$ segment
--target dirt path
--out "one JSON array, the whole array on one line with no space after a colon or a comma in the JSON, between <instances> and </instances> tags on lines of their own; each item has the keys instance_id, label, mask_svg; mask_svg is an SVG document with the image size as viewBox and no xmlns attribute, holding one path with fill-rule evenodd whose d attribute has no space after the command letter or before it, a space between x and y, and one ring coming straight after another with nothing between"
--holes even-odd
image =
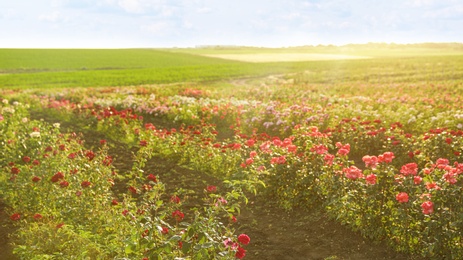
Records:
<instances>
[{"instance_id":1,"label":"dirt path","mask_svg":"<svg viewBox=\"0 0 463 260\"><path fill-rule=\"evenodd\" d=\"M11 234L15 230L9 217L6 213L5 210L5 206L0 200L0 259L11 260L17 259L12 253L12 249L9 244L10 243L9 234Z\"/></svg>"},{"instance_id":2,"label":"dirt path","mask_svg":"<svg viewBox=\"0 0 463 260\"><path fill-rule=\"evenodd\" d=\"M295 210L291 212L282 211L274 202L257 198L255 203L243 210L240 220L241 227L240 231L249 235L252 242L248 248L247 260L271 260L275 259L290 260L346 259L359 260L380 260L419 259L395 252L383 243L376 243L366 240L358 234L331 220L323 212L306 210Z\"/></svg>"}]
</instances>

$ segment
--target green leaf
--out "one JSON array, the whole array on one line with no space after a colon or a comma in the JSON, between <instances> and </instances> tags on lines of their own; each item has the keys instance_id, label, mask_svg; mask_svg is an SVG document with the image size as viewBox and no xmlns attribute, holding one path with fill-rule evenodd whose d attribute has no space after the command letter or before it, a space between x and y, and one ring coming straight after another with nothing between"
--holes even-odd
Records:
<instances>
[{"instance_id":1,"label":"green leaf","mask_svg":"<svg viewBox=\"0 0 463 260\"><path fill-rule=\"evenodd\" d=\"M125 247L125 253L129 255L135 252L136 250L136 244L131 244Z\"/></svg>"},{"instance_id":2,"label":"green leaf","mask_svg":"<svg viewBox=\"0 0 463 260\"><path fill-rule=\"evenodd\" d=\"M201 245L203 246L200 247L204 248L208 248L213 247L213 243L212 242L208 242Z\"/></svg>"},{"instance_id":3,"label":"green leaf","mask_svg":"<svg viewBox=\"0 0 463 260\"><path fill-rule=\"evenodd\" d=\"M170 241L180 241L182 237L178 235L176 235L172 236L169 240Z\"/></svg>"}]
</instances>

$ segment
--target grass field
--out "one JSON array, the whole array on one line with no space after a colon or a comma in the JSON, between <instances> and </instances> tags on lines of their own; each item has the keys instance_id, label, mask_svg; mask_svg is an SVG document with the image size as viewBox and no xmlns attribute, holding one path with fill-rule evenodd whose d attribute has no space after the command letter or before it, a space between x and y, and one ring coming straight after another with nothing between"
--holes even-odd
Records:
<instances>
[{"instance_id":1,"label":"grass field","mask_svg":"<svg viewBox=\"0 0 463 260\"><path fill-rule=\"evenodd\" d=\"M342 60L363 59L367 59L371 57L365 56L344 55L340 54L329 54L307 53L258 53L256 54L215 54L203 55L207 57L217 58L247 62L255 62L259 63L266 62L293 62L308 61L331 60Z\"/></svg>"},{"instance_id":2,"label":"grass field","mask_svg":"<svg viewBox=\"0 0 463 260\"><path fill-rule=\"evenodd\" d=\"M265 48L205 48L183 49L132 49L98 50L0 49L0 88L39 88L72 87L124 86L160 84L180 82L209 82L244 77L257 77L278 74L310 72L305 73L302 80L320 83L342 81L368 81L377 82L452 79L458 79L462 77L460 68L463 67L463 48L457 44L446 45L425 45L399 46L383 45L345 46L341 47L327 46L271 49ZM346 59L353 57L371 57L368 59ZM230 55L242 61L230 60ZM260 61L257 65L254 61Z\"/></svg>"}]
</instances>

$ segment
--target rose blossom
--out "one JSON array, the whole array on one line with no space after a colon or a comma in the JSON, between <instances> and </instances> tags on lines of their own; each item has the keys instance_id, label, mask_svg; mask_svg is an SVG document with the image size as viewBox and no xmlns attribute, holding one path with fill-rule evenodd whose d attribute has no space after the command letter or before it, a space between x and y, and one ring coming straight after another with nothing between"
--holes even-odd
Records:
<instances>
[{"instance_id":1,"label":"rose blossom","mask_svg":"<svg viewBox=\"0 0 463 260\"><path fill-rule=\"evenodd\" d=\"M183 220L184 216L184 214L178 210L177 210L172 213L172 217L176 219L176 221L180 221Z\"/></svg>"},{"instance_id":2,"label":"rose blossom","mask_svg":"<svg viewBox=\"0 0 463 260\"><path fill-rule=\"evenodd\" d=\"M355 180L363 177L362 171L358 168L355 166L351 166L348 168L344 168L343 171L344 172L346 177L350 179Z\"/></svg>"},{"instance_id":3,"label":"rose blossom","mask_svg":"<svg viewBox=\"0 0 463 260\"><path fill-rule=\"evenodd\" d=\"M217 189L217 187L212 185L208 185L210 186L206 186L208 187L206 188L208 192L212 192L211 193L216 191Z\"/></svg>"},{"instance_id":4,"label":"rose blossom","mask_svg":"<svg viewBox=\"0 0 463 260\"><path fill-rule=\"evenodd\" d=\"M227 238L227 239L223 241L223 243L225 247L226 248L230 247L232 250L236 250L239 246L238 243L233 242L230 238Z\"/></svg>"},{"instance_id":5,"label":"rose blossom","mask_svg":"<svg viewBox=\"0 0 463 260\"><path fill-rule=\"evenodd\" d=\"M22 216L18 213L15 213L11 215L10 218L11 220L16 221L20 219L21 217Z\"/></svg>"},{"instance_id":6,"label":"rose blossom","mask_svg":"<svg viewBox=\"0 0 463 260\"><path fill-rule=\"evenodd\" d=\"M393 152L385 152L383 155L383 161L386 163L391 163L392 161L395 157Z\"/></svg>"},{"instance_id":7,"label":"rose blossom","mask_svg":"<svg viewBox=\"0 0 463 260\"><path fill-rule=\"evenodd\" d=\"M238 241L242 244L245 245L249 244L250 240L250 237L248 235L244 234L240 234L238 237Z\"/></svg>"},{"instance_id":8,"label":"rose blossom","mask_svg":"<svg viewBox=\"0 0 463 260\"><path fill-rule=\"evenodd\" d=\"M418 167L416 163L409 163L407 164L402 166L400 172L401 173L405 176L410 175L416 175L418 170Z\"/></svg>"},{"instance_id":9,"label":"rose blossom","mask_svg":"<svg viewBox=\"0 0 463 260\"><path fill-rule=\"evenodd\" d=\"M371 174L365 177L366 184L367 183L369 184L372 185L376 184L377 178L378 177L374 174Z\"/></svg>"},{"instance_id":10,"label":"rose blossom","mask_svg":"<svg viewBox=\"0 0 463 260\"><path fill-rule=\"evenodd\" d=\"M396 200L401 203L405 203L409 201L409 197L407 193L405 192L400 192L400 193L396 195Z\"/></svg>"},{"instance_id":11,"label":"rose blossom","mask_svg":"<svg viewBox=\"0 0 463 260\"><path fill-rule=\"evenodd\" d=\"M235 255L236 258L241 259L245 257L246 255L246 250L240 247L238 247L238 249Z\"/></svg>"},{"instance_id":12,"label":"rose blossom","mask_svg":"<svg viewBox=\"0 0 463 260\"><path fill-rule=\"evenodd\" d=\"M362 159L365 164L366 167L375 168L376 168L376 167L379 163L379 161L377 157L375 156L371 156L367 155L362 158Z\"/></svg>"},{"instance_id":13,"label":"rose blossom","mask_svg":"<svg viewBox=\"0 0 463 260\"><path fill-rule=\"evenodd\" d=\"M433 203L430 201L425 201L427 202L423 202L421 205L422 210L423 214L429 214L433 213L434 209L433 208Z\"/></svg>"}]
</instances>

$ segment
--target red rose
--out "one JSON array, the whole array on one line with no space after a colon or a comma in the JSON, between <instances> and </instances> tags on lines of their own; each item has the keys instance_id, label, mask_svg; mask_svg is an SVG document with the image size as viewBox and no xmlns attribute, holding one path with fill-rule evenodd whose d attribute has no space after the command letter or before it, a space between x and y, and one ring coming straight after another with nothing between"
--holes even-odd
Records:
<instances>
[{"instance_id":1,"label":"red rose","mask_svg":"<svg viewBox=\"0 0 463 260\"><path fill-rule=\"evenodd\" d=\"M57 182L62 179L64 179L64 174L60 172L57 172L53 177L52 175L51 181L53 182Z\"/></svg>"},{"instance_id":2,"label":"red rose","mask_svg":"<svg viewBox=\"0 0 463 260\"><path fill-rule=\"evenodd\" d=\"M149 230L147 229L145 230L144 231L141 236L144 237L145 237L149 234Z\"/></svg>"},{"instance_id":3,"label":"red rose","mask_svg":"<svg viewBox=\"0 0 463 260\"><path fill-rule=\"evenodd\" d=\"M430 201L426 201L421 204L423 214L429 214L433 213L434 209L433 208L433 203Z\"/></svg>"},{"instance_id":4,"label":"red rose","mask_svg":"<svg viewBox=\"0 0 463 260\"><path fill-rule=\"evenodd\" d=\"M339 143L339 144L337 143L336 145L339 149L337 153L337 154L341 156L345 156L345 155L349 154L350 150L350 144L341 145L343 144Z\"/></svg>"},{"instance_id":5,"label":"red rose","mask_svg":"<svg viewBox=\"0 0 463 260\"><path fill-rule=\"evenodd\" d=\"M245 257L246 255L246 250L240 247L238 247L238 249L235 255L236 258L241 259Z\"/></svg>"},{"instance_id":6,"label":"red rose","mask_svg":"<svg viewBox=\"0 0 463 260\"><path fill-rule=\"evenodd\" d=\"M114 159L110 156L106 156L103 161L103 163L102 161L103 165L107 166L111 165L111 164L113 160Z\"/></svg>"},{"instance_id":7,"label":"red rose","mask_svg":"<svg viewBox=\"0 0 463 260\"><path fill-rule=\"evenodd\" d=\"M60 181L60 185L63 189L64 188L69 186L69 183L66 181L62 181L61 183Z\"/></svg>"},{"instance_id":8,"label":"red rose","mask_svg":"<svg viewBox=\"0 0 463 260\"><path fill-rule=\"evenodd\" d=\"M253 163L255 161L251 158L247 158L245 162L246 162L246 165L249 165Z\"/></svg>"},{"instance_id":9,"label":"red rose","mask_svg":"<svg viewBox=\"0 0 463 260\"><path fill-rule=\"evenodd\" d=\"M404 203L408 202L409 198L408 194L406 192L402 192L396 195L396 200L401 203Z\"/></svg>"},{"instance_id":10,"label":"red rose","mask_svg":"<svg viewBox=\"0 0 463 260\"><path fill-rule=\"evenodd\" d=\"M31 158L27 156L25 156L21 159L26 163L30 162Z\"/></svg>"},{"instance_id":11,"label":"red rose","mask_svg":"<svg viewBox=\"0 0 463 260\"><path fill-rule=\"evenodd\" d=\"M245 245L249 244L250 240L250 237L248 235L244 234L240 234L238 237L238 241L242 244Z\"/></svg>"},{"instance_id":12,"label":"red rose","mask_svg":"<svg viewBox=\"0 0 463 260\"><path fill-rule=\"evenodd\" d=\"M441 190L441 187L436 184L435 182L430 182L432 183L426 183L426 188L429 190L433 189L437 190Z\"/></svg>"},{"instance_id":13,"label":"red rose","mask_svg":"<svg viewBox=\"0 0 463 260\"><path fill-rule=\"evenodd\" d=\"M89 150L90 151L86 151L85 154L86 158L87 157L89 161L93 160L95 156L95 153L94 152Z\"/></svg>"},{"instance_id":14,"label":"red rose","mask_svg":"<svg viewBox=\"0 0 463 260\"><path fill-rule=\"evenodd\" d=\"M183 220L184 216L184 214L178 210L177 210L172 213L172 217L176 219L176 221L180 221Z\"/></svg>"},{"instance_id":15,"label":"red rose","mask_svg":"<svg viewBox=\"0 0 463 260\"><path fill-rule=\"evenodd\" d=\"M10 219L14 221L18 221L20 219L21 215L19 213L15 213L11 215L10 218Z\"/></svg>"},{"instance_id":16,"label":"red rose","mask_svg":"<svg viewBox=\"0 0 463 260\"><path fill-rule=\"evenodd\" d=\"M362 159L365 164L366 167L377 168L375 167L379 164L379 160L378 157L374 156L371 156L367 155L362 158Z\"/></svg>"},{"instance_id":17,"label":"red rose","mask_svg":"<svg viewBox=\"0 0 463 260\"><path fill-rule=\"evenodd\" d=\"M164 234L168 234L169 233L169 229L166 227L162 227L161 233Z\"/></svg>"},{"instance_id":18,"label":"red rose","mask_svg":"<svg viewBox=\"0 0 463 260\"><path fill-rule=\"evenodd\" d=\"M251 157L249 158L255 158L253 157L257 156L257 152L255 151L251 151L249 156Z\"/></svg>"},{"instance_id":19,"label":"red rose","mask_svg":"<svg viewBox=\"0 0 463 260\"><path fill-rule=\"evenodd\" d=\"M443 177L446 181L447 182L451 184L455 184L457 181L457 179L456 179L458 175L456 173L452 173L448 172L444 174Z\"/></svg>"},{"instance_id":20,"label":"red rose","mask_svg":"<svg viewBox=\"0 0 463 260\"><path fill-rule=\"evenodd\" d=\"M361 169L360 169L355 166L351 166L348 168L344 168L343 171L344 172L346 177L350 179L355 180L364 176Z\"/></svg>"},{"instance_id":21,"label":"red rose","mask_svg":"<svg viewBox=\"0 0 463 260\"><path fill-rule=\"evenodd\" d=\"M42 179L40 177L36 176L35 175L32 179L33 182L38 182Z\"/></svg>"},{"instance_id":22,"label":"red rose","mask_svg":"<svg viewBox=\"0 0 463 260\"><path fill-rule=\"evenodd\" d=\"M217 189L217 187L212 185L208 185L210 186L207 186L207 191L213 193L211 192L215 192Z\"/></svg>"},{"instance_id":23,"label":"red rose","mask_svg":"<svg viewBox=\"0 0 463 260\"><path fill-rule=\"evenodd\" d=\"M32 217L36 220L38 220L43 218L43 216L41 214L37 213Z\"/></svg>"},{"instance_id":24,"label":"red rose","mask_svg":"<svg viewBox=\"0 0 463 260\"><path fill-rule=\"evenodd\" d=\"M86 188L90 186L91 184L91 182L87 181L82 181L81 186L82 188Z\"/></svg>"},{"instance_id":25,"label":"red rose","mask_svg":"<svg viewBox=\"0 0 463 260\"><path fill-rule=\"evenodd\" d=\"M137 191L135 187L131 186L128 188L131 193L133 194L137 194Z\"/></svg>"},{"instance_id":26,"label":"red rose","mask_svg":"<svg viewBox=\"0 0 463 260\"><path fill-rule=\"evenodd\" d=\"M297 149L297 146L292 144L288 145L287 148L288 152L292 153L296 153Z\"/></svg>"},{"instance_id":27,"label":"red rose","mask_svg":"<svg viewBox=\"0 0 463 260\"><path fill-rule=\"evenodd\" d=\"M249 139L244 143L249 147L255 146L254 145L256 141L253 139Z\"/></svg>"},{"instance_id":28,"label":"red rose","mask_svg":"<svg viewBox=\"0 0 463 260\"><path fill-rule=\"evenodd\" d=\"M16 167L12 167L11 169L11 173L14 174L19 174L20 173L20 169Z\"/></svg>"},{"instance_id":29,"label":"red rose","mask_svg":"<svg viewBox=\"0 0 463 260\"><path fill-rule=\"evenodd\" d=\"M374 174L371 174L365 177L366 183L371 184L369 185L373 185L376 184L377 178L378 177Z\"/></svg>"},{"instance_id":30,"label":"red rose","mask_svg":"<svg viewBox=\"0 0 463 260\"><path fill-rule=\"evenodd\" d=\"M157 179L155 175L151 174L150 173L147 177L147 179L152 181L156 183L157 181Z\"/></svg>"},{"instance_id":31,"label":"red rose","mask_svg":"<svg viewBox=\"0 0 463 260\"><path fill-rule=\"evenodd\" d=\"M416 163L409 163L407 164L402 166L400 172L401 173L406 176L409 175L416 175L418 170L418 167Z\"/></svg>"},{"instance_id":32,"label":"red rose","mask_svg":"<svg viewBox=\"0 0 463 260\"><path fill-rule=\"evenodd\" d=\"M386 152L384 153L383 154L383 162L388 163L392 162L392 159L396 158L395 157L393 152Z\"/></svg>"},{"instance_id":33,"label":"red rose","mask_svg":"<svg viewBox=\"0 0 463 260\"><path fill-rule=\"evenodd\" d=\"M178 204L180 203L180 198L178 196L174 195L171 197L171 202Z\"/></svg>"}]
</instances>

